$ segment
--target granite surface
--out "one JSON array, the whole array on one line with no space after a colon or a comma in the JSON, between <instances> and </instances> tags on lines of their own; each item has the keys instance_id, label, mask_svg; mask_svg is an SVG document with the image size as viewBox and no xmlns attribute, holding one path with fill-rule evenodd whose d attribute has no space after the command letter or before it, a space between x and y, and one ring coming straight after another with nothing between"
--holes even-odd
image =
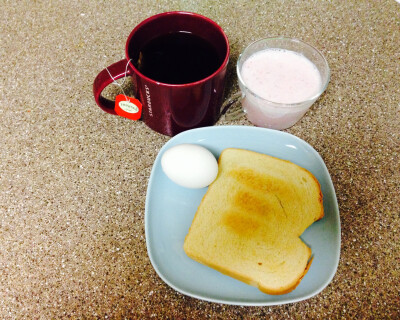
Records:
<instances>
[{"instance_id":1,"label":"granite surface","mask_svg":"<svg viewBox=\"0 0 400 320\"><path fill-rule=\"evenodd\" d=\"M278 319L343 318L400 319L400 4L393 0L381 1L210 1L147 0L129 1L60 1L15 1L1 0L0 84L0 319L100 318L105 319L252 319L265 318ZM286 131L304 139L320 153L330 173L336 190L340 211L342 239L340 263L332 282L319 294L305 301L281 306L261 307L232 306L202 301L178 293L163 282L155 272L147 255L144 220L146 189L152 166L159 150L170 138L154 132L141 123L104 113L95 104L92 93L92 81L103 68L123 58L125 41L134 26L152 14L174 10L192 11L208 16L222 26L231 41L231 57L226 98L238 90L234 66L240 53L251 41L268 36L283 35L299 38L319 48L328 60L332 73L331 81L326 91L302 120ZM220 119L216 125L252 125L243 117L236 120ZM107 89L109 96L119 90Z\"/></svg>"}]
</instances>

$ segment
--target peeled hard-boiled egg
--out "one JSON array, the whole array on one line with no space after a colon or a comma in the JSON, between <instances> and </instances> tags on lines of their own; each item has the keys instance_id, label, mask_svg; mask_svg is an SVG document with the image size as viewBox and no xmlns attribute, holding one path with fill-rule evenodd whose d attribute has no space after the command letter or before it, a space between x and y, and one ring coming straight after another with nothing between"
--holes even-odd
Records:
<instances>
[{"instance_id":1,"label":"peeled hard-boiled egg","mask_svg":"<svg viewBox=\"0 0 400 320\"><path fill-rule=\"evenodd\" d=\"M199 145L191 144L181 144L172 147L164 152L161 159L161 165L164 172L172 181L181 186L189 188L204 188L214 181L218 173L218 164L216 159L212 153L207 149Z\"/></svg>"}]
</instances>

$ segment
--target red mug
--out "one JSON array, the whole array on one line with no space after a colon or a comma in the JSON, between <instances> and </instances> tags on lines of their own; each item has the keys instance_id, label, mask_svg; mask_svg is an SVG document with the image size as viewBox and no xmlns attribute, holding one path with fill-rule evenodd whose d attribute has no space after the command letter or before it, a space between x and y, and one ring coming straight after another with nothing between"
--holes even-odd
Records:
<instances>
[{"instance_id":1,"label":"red mug","mask_svg":"<svg viewBox=\"0 0 400 320\"><path fill-rule=\"evenodd\" d=\"M221 27L209 18L194 13L178 11L158 14L145 20L135 27L127 39L125 50L125 59L113 64L99 73L94 82L93 89L96 102L101 109L111 114L116 114L113 101L108 100L101 95L103 89L115 80L127 76L131 76L136 92L135 96L142 104L142 119L148 127L158 132L169 136L173 136L183 131L199 127L214 125L219 118L226 78L226 71L230 53L228 39ZM170 80L157 79L153 74L149 74L141 68L142 51L151 50L145 48L150 46L151 41L176 33L200 38L213 48L217 61L210 74L205 74L199 79L177 80L175 84ZM180 72L191 69L184 66L174 69L164 70L167 75L178 76ZM189 53L191 47L185 52L180 52L180 57L186 60L194 53ZM160 66L174 68L173 63L164 63ZM153 63L151 65L158 69L157 64ZM199 72L204 69L201 64ZM149 70L157 73L158 70ZM196 63L191 62L196 68ZM203 59L209 59L209 56ZM146 57L146 53L142 54Z\"/></svg>"}]
</instances>

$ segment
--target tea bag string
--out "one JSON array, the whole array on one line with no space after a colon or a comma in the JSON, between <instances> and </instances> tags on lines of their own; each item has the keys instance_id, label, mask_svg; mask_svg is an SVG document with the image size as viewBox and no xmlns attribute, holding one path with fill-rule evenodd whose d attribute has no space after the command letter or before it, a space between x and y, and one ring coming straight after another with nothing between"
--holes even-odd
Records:
<instances>
[{"instance_id":1,"label":"tea bag string","mask_svg":"<svg viewBox=\"0 0 400 320\"><path fill-rule=\"evenodd\" d=\"M111 84L117 85L121 90L123 94L125 97L126 101L130 101L129 100L123 88L123 86L125 82L127 76L127 72L128 66L130 62L133 59L129 59L126 65L124 79L122 83L123 84L119 84L116 80L111 74L107 67L105 68L109 75L113 81Z\"/></svg>"}]
</instances>

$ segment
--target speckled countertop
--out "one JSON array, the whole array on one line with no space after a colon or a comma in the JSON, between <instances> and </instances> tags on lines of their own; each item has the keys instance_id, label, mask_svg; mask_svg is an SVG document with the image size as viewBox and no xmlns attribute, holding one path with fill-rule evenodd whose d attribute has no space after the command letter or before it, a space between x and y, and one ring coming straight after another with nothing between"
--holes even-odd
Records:
<instances>
[{"instance_id":1,"label":"speckled countertop","mask_svg":"<svg viewBox=\"0 0 400 320\"><path fill-rule=\"evenodd\" d=\"M213 319L302 318L359 318L400 318L400 53L400 4L395 1L180 1L176 0L100 1L95 0L81 1L13 1L1 0L0 84L0 319L104 318ZM92 94L92 84L97 73L110 64L123 58L125 41L134 26L150 15L171 10L186 10L206 15L220 24L228 35L231 45L231 59L226 97L237 91L237 81L234 66L241 50L252 41L266 36L283 35L299 38L314 45L325 54L332 71L331 81L325 93L302 120L287 131L305 140L317 150L325 161L336 189L340 210L342 234L341 256L337 272L331 283L319 294L303 302L274 307L241 307L205 302L182 295L165 284L154 271L147 255L144 227L144 214L147 183L157 152L170 138L153 132L143 124L104 113L96 106ZM221 119L216 125L251 125L246 118L233 121Z\"/></svg>"}]
</instances>

